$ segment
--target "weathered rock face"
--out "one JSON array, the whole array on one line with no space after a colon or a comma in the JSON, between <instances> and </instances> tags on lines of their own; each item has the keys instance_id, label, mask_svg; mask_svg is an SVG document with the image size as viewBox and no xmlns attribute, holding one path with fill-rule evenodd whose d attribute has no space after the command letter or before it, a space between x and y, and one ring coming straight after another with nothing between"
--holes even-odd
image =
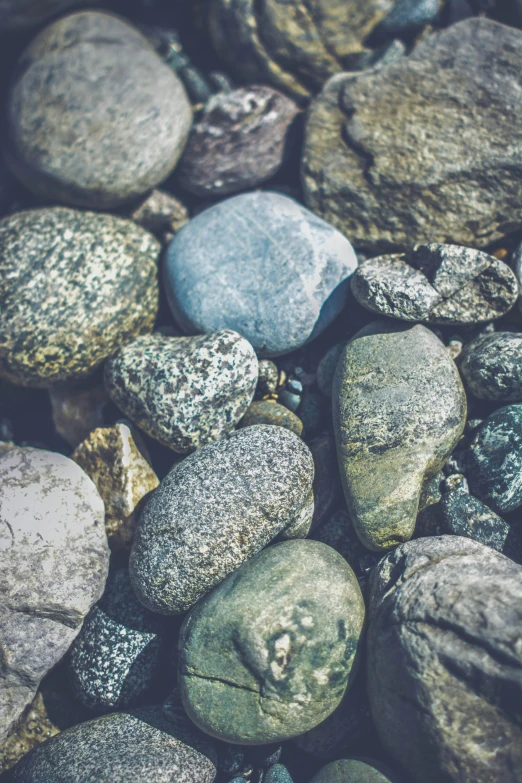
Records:
<instances>
[{"instance_id":1,"label":"weathered rock face","mask_svg":"<svg viewBox=\"0 0 522 783\"><path fill-rule=\"evenodd\" d=\"M28 188L43 196L63 203L100 209L114 207L147 192L170 174L181 154L192 120L192 110L182 84L174 72L154 51L147 39L134 27L116 16L96 10L68 15L43 30L23 53L12 84L7 113L7 160L13 171Z\"/></svg>"},{"instance_id":2,"label":"weathered rock face","mask_svg":"<svg viewBox=\"0 0 522 783\"><path fill-rule=\"evenodd\" d=\"M112 399L126 415L152 437L179 453L186 453L220 438L233 429L247 410L255 392L258 373L257 357L250 343L234 331L222 329L218 332L192 337L169 337L160 333L144 336L122 347L105 365L105 386Z\"/></svg>"},{"instance_id":3,"label":"weathered rock face","mask_svg":"<svg viewBox=\"0 0 522 783\"><path fill-rule=\"evenodd\" d=\"M522 652L520 644L520 629L522 621L522 568L500 554L471 540L453 536L418 539L400 546L379 563L373 576L368 645L368 685L373 717L381 739L387 749L419 783L518 783L522 778L522 718L520 711L522 692Z\"/></svg>"},{"instance_id":4,"label":"weathered rock face","mask_svg":"<svg viewBox=\"0 0 522 783\"><path fill-rule=\"evenodd\" d=\"M0 679L0 741L34 696L41 679L63 656L80 630L84 617L102 594L108 568L109 552L103 523L104 511L103 503L94 485L80 467L66 457L55 453L26 448L13 448L0 457L0 616L2 659L2 675Z\"/></svg>"},{"instance_id":5,"label":"weathered rock face","mask_svg":"<svg viewBox=\"0 0 522 783\"><path fill-rule=\"evenodd\" d=\"M157 261L161 246L152 236L132 222L114 216L77 211L58 207L32 210L16 213L0 221L0 374L21 385L42 386L86 376L122 343L152 329L158 306Z\"/></svg>"},{"instance_id":6,"label":"weathered rock face","mask_svg":"<svg viewBox=\"0 0 522 783\"><path fill-rule=\"evenodd\" d=\"M334 423L340 469L346 499L357 534L365 546L374 550L386 549L410 538L414 530L423 482L442 467L463 432L466 415L466 398L458 372L442 343L432 332L420 325L411 328L391 327L376 323L358 333L346 347L339 361L334 381L333 400Z\"/></svg>"},{"instance_id":7,"label":"weathered rock face","mask_svg":"<svg viewBox=\"0 0 522 783\"><path fill-rule=\"evenodd\" d=\"M484 252L454 245L431 244L417 246L407 253L382 256L367 261L359 266L351 280L351 289L358 301L366 308L382 315L409 321L418 321L439 324L475 324L499 318L511 309L517 301L518 293L517 279L509 266Z\"/></svg>"},{"instance_id":8,"label":"weathered rock face","mask_svg":"<svg viewBox=\"0 0 522 783\"><path fill-rule=\"evenodd\" d=\"M476 398L503 402L522 402L522 337L521 333L503 332L498 332L492 334L482 335L466 345L459 361L459 367L466 386Z\"/></svg>"},{"instance_id":9,"label":"weathered rock face","mask_svg":"<svg viewBox=\"0 0 522 783\"><path fill-rule=\"evenodd\" d=\"M350 681L350 673L360 641L364 618L364 602L354 573L341 557L326 545L311 540L288 541L268 548L231 575L194 608L183 625L180 638L180 685L184 706L193 721L211 735L239 744L265 744L301 734L324 720L340 702Z\"/></svg>"},{"instance_id":10,"label":"weathered rock face","mask_svg":"<svg viewBox=\"0 0 522 783\"><path fill-rule=\"evenodd\" d=\"M144 605L154 611L167 614L182 613L194 605L200 598L280 533L288 537L307 535L313 514L312 486L314 471L312 455L302 440L285 428L271 425L256 425L236 431L218 442L205 446L179 463L163 480L146 505L137 530L130 561L130 573L136 593Z\"/></svg>"},{"instance_id":11,"label":"weathered rock face","mask_svg":"<svg viewBox=\"0 0 522 783\"><path fill-rule=\"evenodd\" d=\"M373 73L337 75L329 81L311 108L307 127L303 170L307 205L350 237L356 247L373 254L399 251L416 243L439 242L481 247L521 227L520 212L522 201L522 100L519 88L522 69L522 32L485 19L469 19L425 38L407 58ZM498 151L498 138L504 139L501 156Z\"/></svg>"},{"instance_id":12,"label":"weathered rock face","mask_svg":"<svg viewBox=\"0 0 522 783\"><path fill-rule=\"evenodd\" d=\"M82 723L67 730L36 748L21 761L14 773L14 783L80 783L88 779L102 783L149 783L152 778L158 783L213 783L216 771L216 754L211 742L187 723L177 724L167 719L159 707L148 707L125 713L116 713Z\"/></svg>"}]
</instances>

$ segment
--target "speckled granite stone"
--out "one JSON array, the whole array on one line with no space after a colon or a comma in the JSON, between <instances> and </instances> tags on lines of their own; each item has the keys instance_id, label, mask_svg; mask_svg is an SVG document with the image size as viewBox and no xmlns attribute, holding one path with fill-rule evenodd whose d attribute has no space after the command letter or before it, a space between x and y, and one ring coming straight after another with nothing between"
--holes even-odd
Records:
<instances>
[{"instance_id":1,"label":"speckled granite stone","mask_svg":"<svg viewBox=\"0 0 522 783\"><path fill-rule=\"evenodd\" d=\"M295 435L284 428L271 425L255 425L234 432L222 440L204 447L178 464L164 479L147 503L140 519L130 560L130 575L137 594L144 605L154 611L169 614L182 613L245 561L265 546L278 534L285 531L287 536L307 534L313 512L312 484L314 471L312 457L306 445Z\"/></svg>"},{"instance_id":2,"label":"speckled granite stone","mask_svg":"<svg viewBox=\"0 0 522 783\"><path fill-rule=\"evenodd\" d=\"M245 413L254 395L258 376L258 361L252 346L238 334L229 329L205 335L192 337L170 337L157 333L139 338L124 347L105 364L105 385L112 399L126 415L152 437L180 453L191 451L221 437L231 430Z\"/></svg>"},{"instance_id":3,"label":"speckled granite stone","mask_svg":"<svg viewBox=\"0 0 522 783\"><path fill-rule=\"evenodd\" d=\"M152 328L158 307L158 291L156 262L160 249L159 243L148 233L131 222L114 216L76 211L57 207L37 209L13 214L0 221L0 374L21 385L44 386L69 379L86 376L121 344Z\"/></svg>"},{"instance_id":4,"label":"speckled granite stone","mask_svg":"<svg viewBox=\"0 0 522 783\"><path fill-rule=\"evenodd\" d=\"M359 645L364 619L364 602L354 573L342 558L326 545L310 540L294 540L269 547L246 563L197 604L185 621L180 636L180 684L183 703L189 717L209 734L237 744L262 744L279 741L305 732L324 720L340 702L351 680L351 672Z\"/></svg>"},{"instance_id":5,"label":"speckled granite stone","mask_svg":"<svg viewBox=\"0 0 522 783\"><path fill-rule=\"evenodd\" d=\"M0 684L0 742L33 698L41 679L63 656L80 630L84 617L102 593L108 569L109 553L103 522L104 514L103 503L93 483L77 464L60 454L17 446L0 457L0 616L2 662Z\"/></svg>"},{"instance_id":6,"label":"speckled granite stone","mask_svg":"<svg viewBox=\"0 0 522 783\"><path fill-rule=\"evenodd\" d=\"M333 390L333 412L340 470L347 504L358 536L367 548L377 551L395 546L413 536L422 487L426 479L441 469L461 436L466 421L466 397L457 369L440 340L424 326L404 327L376 322L364 328L348 343L338 363Z\"/></svg>"},{"instance_id":7,"label":"speckled granite stone","mask_svg":"<svg viewBox=\"0 0 522 783\"><path fill-rule=\"evenodd\" d=\"M216 756L212 742L191 726L170 721L163 715L160 707L147 707L124 713L116 713L85 722L65 731L36 748L21 761L14 771L13 783L85 783L91 781L102 783L169 783L213 783L216 771Z\"/></svg>"},{"instance_id":8,"label":"speckled granite stone","mask_svg":"<svg viewBox=\"0 0 522 783\"><path fill-rule=\"evenodd\" d=\"M502 402L522 402L522 334L514 332L497 332L492 334L481 335L466 345L459 359L459 367L466 387L476 398Z\"/></svg>"},{"instance_id":9,"label":"speckled granite stone","mask_svg":"<svg viewBox=\"0 0 522 783\"><path fill-rule=\"evenodd\" d=\"M118 569L110 574L103 597L90 611L69 653L69 664L70 680L75 696L88 707L99 710L128 707L144 696L161 672L164 659L168 626L165 618L156 615L144 608L135 595L126 569Z\"/></svg>"},{"instance_id":10,"label":"speckled granite stone","mask_svg":"<svg viewBox=\"0 0 522 783\"><path fill-rule=\"evenodd\" d=\"M430 244L417 246L407 253L382 256L371 259L360 265L351 280L351 289L358 301L366 308L380 314L408 321L421 321L438 324L474 324L499 318L511 309L517 301L518 287L515 275L508 266L494 257L480 251L455 245Z\"/></svg>"},{"instance_id":11,"label":"speckled granite stone","mask_svg":"<svg viewBox=\"0 0 522 783\"><path fill-rule=\"evenodd\" d=\"M11 87L6 116L7 161L14 173L30 190L58 202L98 209L111 208L144 194L165 179L172 171L182 151L192 120L192 110L183 86L172 68L162 61L139 30L117 16L99 11L84 11L63 17L40 32L21 56Z\"/></svg>"},{"instance_id":12,"label":"speckled granite stone","mask_svg":"<svg viewBox=\"0 0 522 783\"><path fill-rule=\"evenodd\" d=\"M224 328L234 329L248 339L260 356L275 356L296 349L321 332L341 312L347 293L347 279L355 269L357 262L352 246L344 236L293 199L275 192L262 191L244 194L225 200L199 214L177 234L169 246L165 268L165 286L170 305L176 319L187 332L208 332Z\"/></svg>"}]
</instances>

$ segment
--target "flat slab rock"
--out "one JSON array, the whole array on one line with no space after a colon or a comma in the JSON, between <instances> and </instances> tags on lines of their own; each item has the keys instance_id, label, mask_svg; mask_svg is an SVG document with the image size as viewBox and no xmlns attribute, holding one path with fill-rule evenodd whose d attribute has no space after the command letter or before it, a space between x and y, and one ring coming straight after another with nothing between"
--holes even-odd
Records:
<instances>
[{"instance_id":1,"label":"flat slab rock","mask_svg":"<svg viewBox=\"0 0 522 783\"><path fill-rule=\"evenodd\" d=\"M493 550L469 539L456 536L417 539L400 546L379 563L372 576L368 646L368 686L373 717L381 740L387 750L408 771L415 783L518 783L522 778L522 717L520 711L522 688L522 651L520 640L522 621L522 568Z\"/></svg>"},{"instance_id":2,"label":"flat slab rock","mask_svg":"<svg viewBox=\"0 0 522 783\"><path fill-rule=\"evenodd\" d=\"M333 76L312 105L307 125L303 169L306 204L346 234L357 248L369 254L395 252L420 242L441 242L483 247L521 227L522 183L522 94L519 87L522 76L522 31L484 19L468 19L424 38L407 58L374 72Z\"/></svg>"},{"instance_id":3,"label":"flat slab rock","mask_svg":"<svg viewBox=\"0 0 522 783\"><path fill-rule=\"evenodd\" d=\"M360 265L351 279L351 289L357 300L366 308L383 315L407 321L462 325L489 321L502 316L514 306L518 297L518 286L516 276L508 266L494 257L480 251L454 245L431 244L417 246L407 253L380 256L367 261Z\"/></svg>"},{"instance_id":4,"label":"flat slab rock","mask_svg":"<svg viewBox=\"0 0 522 783\"><path fill-rule=\"evenodd\" d=\"M104 505L93 483L78 465L60 454L17 446L0 457L0 619L2 662L2 675L0 679L0 742L34 696L41 679L64 655L79 632L83 621L89 610L102 594L108 570L109 554L104 525Z\"/></svg>"}]
</instances>

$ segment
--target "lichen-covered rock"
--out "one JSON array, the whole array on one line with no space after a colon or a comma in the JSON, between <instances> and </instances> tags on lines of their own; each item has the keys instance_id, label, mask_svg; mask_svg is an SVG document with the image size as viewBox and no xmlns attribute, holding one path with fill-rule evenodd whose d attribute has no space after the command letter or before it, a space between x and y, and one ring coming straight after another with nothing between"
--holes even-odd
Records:
<instances>
[{"instance_id":1,"label":"lichen-covered rock","mask_svg":"<svg viewBox=\"0 0 522 783\"><path fill-rule=\"evenodd\" d=\"M129 712L107 715L75 726L52 738L30 752L15 768L13 783L83 783L88 780L104 783L149 783L153 778L156 783L212 783L216 773L216 755L212 742L187 723L174 723L166 718L159 707L146 707Z\"/></svg>"},{"instance_id":2,"label":"lichen-covered rock","mask_svg":"<svg viewBox=\"0 0 522 783\"><path fill-rule=\"evenodd\" d=\"M180 453L191 451L223 436L235 426L247 410L254 396L258 373L258 360L250 343L233 331L224 329L211 334L192 337L169 337L160 333L144 336L122 347L105 365L105 383L108 393L121 410L145 432L165 445Z\"/></svg>"},{"instance_id":3,"label":"lichen-covered rock","mask_svg":"<svg viewBox=\"0 0 522 783\"><path fill-rule=\"evenodd\" d=\"M384 747L409 773L415 782L421 783L518 783L522 777L522 719L519 708L522 686L522 652L520 641L522 618L522 568L493 550L467 538L444 536L416 540L400 546L380 562L373 575L368 640L368 686L373 718Z\"/></svg>"},{"instance_id":4,"label":"lichen-covered rock","mask_svg":"<svg viewBox=\"0 0 522 783\"><path fill-rule=\"evenodd\" d=\"M159 481L153 469L138 449L128 425L122 423L118 423L112 427L95 429L75 450L72 457L93 481L105 505L105 526L111 550L127 549L132 544L137 520L137 514L145 497L158 486Z\"/></svg>"},{"instance_id":5,"label":"lichen-covered rock","mask_svg":"<svg viewBox=\"0 0 522 783\"><path fill-rule=\"evenodd\" d=\"M0 741L33 698L41 679L63 656L80 630L84 617L102 594L108 569L109 553L103 524L104 512L103 503L93 483L78 465L60 454L28 448L13 448L0 457L0 617L2 660L2 675L0 679Z\"/></svg>"},{"instance_id":6,"label":"lichen-covered rock","mask_svg":"<svg viewBox=\"0 0 522 783\"><path fill-rule=\"evenodd\" d=\"M499 409L489 416L479 427L466 453L467 475L472 493L498 513L510 512L522 504L522 405L513 404Z\"/></svg>"},{"instance_id":7,"label":"lichen-covered rock","mask_svg":"<svg viewBox=\"0 0 522 783\"><path fill-rule=\"evenodd\" d=\"M433 333L421 325L405 328L376 323L360 331L346 347L338 363L333 390L333 411L340 470L347 504L358 536L367 548L378 551L394 546L410 538L414 531L422 487L426 479L441 469L463 432L466 416L466 400L459 374L442 343Z\"/></svg>"},{"instance_id":8,"label":"lichen-covered rock","mask_svg":"<svg viewBox=\"0 0 522 783\"><path fill-rule=\"evenodd\" d=\"M369 759L342 759L333 762L322 768L312 779L311 783L399 783L399 778L385 765L380 762Z\"/></svg>"},{"instance_id":9,"label":"lichen-covered rock","mask_svg":"<svg viewBox=\"0 0 522 783\"><path fill-rule=\"evenodd\" d=\"M259 424L275 425L284 427L300 437L303 431L303 424L296 414L284 406L272 400L265 400L263 401L254 401L249 407L239 426L244 427Z\"/></svg>"},{"instance_id":10,"label":"lichen-covered rock","mask_svg":"<svg viewBox=\"0 0 522 783\"><path fill-rule=\"evenodd\" d=\"M324 330L343 308L347 292L347 280L358 264L350 242L336 230L291 198L275 192L262 191L244 194L227 199L199 214L175 236L168 249L165 271L166 292L175 318L187 333L208 332L224 328L236 330L247 339L261 356L276 356L298 348Z\"/></svg>"},{"instance_id":11,"label":"lichen-covered rock","mask_svg":"<svg viewBox=\"0 0 522 783\"><path fill-rule=\"evenodd\" d=\"M116 708L124 708L136 703L145 696L164 669L168 627L166 619L154 614L143 607L134 594L126 568L111 572L102 599L91 609L69 653L69 668L70 680L74 694L87 707L103 711Z\"/></svg>"},{"instance_id":12,"label":"lichen-covered rock","mask_svg":"<svg viewBox=\"0 0 522 783\"><path fill-rule=\"evenodd\" d=\"M130 561L130 573L138 598L151 610L167 614L182 613L280 533L284 532L287 537L307 534L313 513L312 481L314 472L312 456L300 438L284 428L271 425L256 425L239 430L215 443L205 446L179 463L163 480L144 508L136 534Z\"/></svg>"},{"instance_id":13,"label":"lichen-covered rock","mask_svg":"<svg viewBox=\"0 0 522 783\"><path fill-rule=\"evenodd\" d=\"M228 92L221 92L211 97L192 129L175 175L183 188L200 197L211 197L222 196L257 187L275 174L283 162L288 130L298 111L298 107L286 96L270 87L253 85Z\"/></svg>"},{"instance_id":14,"label":"lichen-covered rock","mask_svg":"<svg viewBox=\"0 0 522 783\"><path fill-rule=\"evenodd\" d=\"M518 287L515 275L508 266L494 257L480 251L454 245L431 244L417 246L407 253L376 257L361 264L351 278L351 289L358 301L366 308L382 315L409 321L418 321L439 324L474 324L499 318L511 309L517 301Z\"/></svg>"},{"instance_id":15,"label":"lichen-covered rock","mask_svg":"<svg viewBox=\"0 0 522 783\"><path fill-rule=\"evenodd\" d=\"M238 744L261 744L286 739L309 730L326 718L340 702L350 682L350 674L359 645L364 619L364 604L355 575L343 559L329 547L311 540L295 540L269 547L232 574L193 609L183 625L180 638L180 681L183 703L189 717L209 734Z\"/></svg>"},{"instance_id":16,"label":"lichen-covered rock","mask_svg":"<svg viewBox=\"0 0 522 783\"><path fill-rule=\"evenodd\" d=\"M58 207L31 210L13 214L0 221L0 374L21 385L42 386L86 376L122 343L152 329L158 306L157 260L161 246L152 236L132 222L114 216L78 211Z\"/></svg>"},{"instance_id":17,"label":"lichen-covered rock","mask_svg":"<svg viewBox=\"0 0 522 783\"><path fill-rule=\"evenodd\" d=\"M496 332L496 333L481 335L466 345L459 360L459 367L466 387L476 398L502 402L522 402L522 335L514 332Z\"/></svg>"},{"instance_id":18,"label":"lichen-covered rock","mask_svg":"<svg viewBox=\"0 0 522 783\"><path fill-rule=\"evenodd\" d=\"M372 254L400 251L417 243L438 242L482 247L521 227L520 210L522 202L522 161L519 151L522 140L522 98L519 87L522 70L522 32L486 19L468 19L424 38L408 57L377 71L358 75L342 74L330 80L312 106L307 125L303 169L306 204L346 234L357 248ZM502 156L498 154L497 138L504 139Z\"/></svg>"},{"instance_id":19,"label":"lichen-covered rock","mask_svg":"<svg viewBox=\"0 0 522 783\"><path fill-rule=\"evenodd\" d=\"M18 178L30 189L43 196L63 203L100 209L113 207L146 193L170 174L182 152L192 121L192 110L182 84L175 73L156 53L146 38L134 27L119 17L98 11L85 11L66 16L45 28L31 43L22 55L12 84L7 110L7 161Z\"/></svg>"}]
</instances>

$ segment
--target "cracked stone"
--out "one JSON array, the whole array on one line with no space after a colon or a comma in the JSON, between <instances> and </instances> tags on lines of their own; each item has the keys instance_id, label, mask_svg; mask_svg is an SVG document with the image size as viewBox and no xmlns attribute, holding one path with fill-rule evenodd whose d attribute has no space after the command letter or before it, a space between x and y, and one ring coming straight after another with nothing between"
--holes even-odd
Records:
<instances>
[{"instance_id":1,"label":"cracked stone","mask_svg":"<svg viewBox=\"0 0 522 783\"><path fill-rule=\"evenodd\" d=\"M417 539L402 545L378 564L372 576L368 652L368 687L372 713L380 739L388 752L418 783L465 783L518 783L522 778L522 716L520 712L522 693L522 648L520 642L520 628L522 624L522 568L501 554L470 539L452 536Z\"/></svg>"},{"instance_id":2,"label":"cracked stone","mask_svg":"<svg viewBox=\"0 0 522 783\"><path fill-rule=\"evenodd\" d=\"M285 428L271 425L254 425L239 430L216 442L203 447L182 461L165 477L144 508L136 534L130 561L130 574L137 594L142 603L153 611L168 614L181 614L279 534L290 537L307 535L313 514L312 486L314 471L312 455L302 440Z\"/></svg>"},{"instance_id":3,"label":"cracked stone","mask_svg":"<svg viewBox=\"0 0 522 783\"><path fill-rule=\"evenodd\" d=\"M338 706L354 676L354 666L364 622L364 603L355 575L344 559L326 545L310 540L293 540L269 547L246 563L197 604L185 620L180 637L180 684L183 703L189 717L201 728L212 736L238 744L254 745L280 741L301 734L319 724Z\"/></svg>"}]
</instances>

